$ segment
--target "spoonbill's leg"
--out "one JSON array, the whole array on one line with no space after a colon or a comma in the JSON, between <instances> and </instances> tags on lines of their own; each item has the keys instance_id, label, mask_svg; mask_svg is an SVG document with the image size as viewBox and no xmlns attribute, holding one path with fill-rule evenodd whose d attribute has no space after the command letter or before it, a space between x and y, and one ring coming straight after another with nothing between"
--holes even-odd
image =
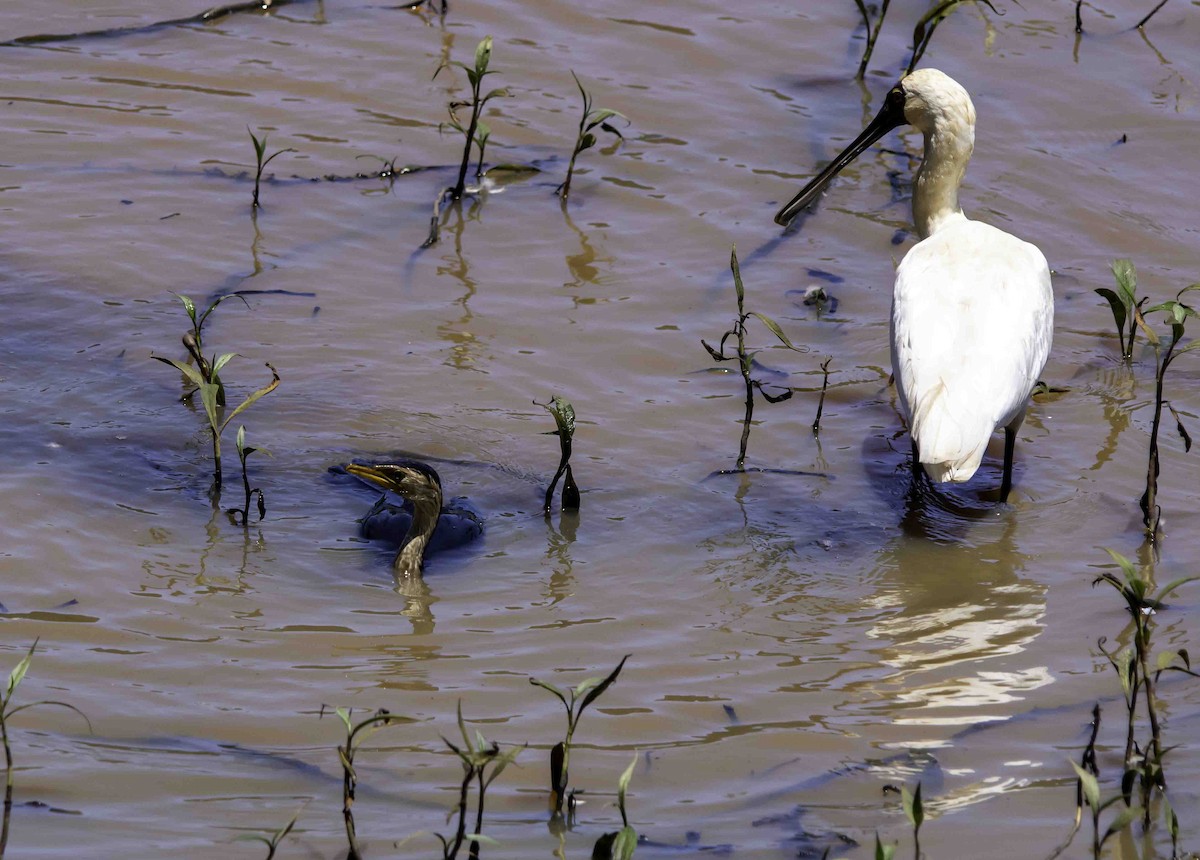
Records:
<instances>
[{"instance_id":1,"label":"spoonbill's leg","mask_svg":"<svg viewBox=\"0 0 1200 860\"><path fill-rule=\"evenodd\" d=\"M1003 473L1002 484L1000 492L1000 503L1006 503L1012 486L1012 472L1016 432L1016 427L1010 425L1005 428L1005 443Z\"/></svg>"}]
</instances>

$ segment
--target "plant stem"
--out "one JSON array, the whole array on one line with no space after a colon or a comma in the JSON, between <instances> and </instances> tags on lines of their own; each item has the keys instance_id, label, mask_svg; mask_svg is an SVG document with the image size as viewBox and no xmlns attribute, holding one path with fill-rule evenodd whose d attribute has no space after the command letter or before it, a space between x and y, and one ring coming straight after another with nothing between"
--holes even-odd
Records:
<instances>
[{"instance_id":1,"label":"plant stem","mask_svg":"<svg viewBox=\"0 0 1200 860\"><path fill-rule=\"evenodd\" d=\"M352 742L348 741L346 747L341 748L343 759L343 816L349 848L346 860L359 860L360 856L356 836L356 830L352 807L355 799L356 787L356 780L353 769L353 759Z\"/></svg>"},{"instance_id":2,"label":"plant stem","mask_svg":"<svg viewBox=\"0 0 1200 860\"><path fill-rule=\"evenodd\" d=\"M885 17L887 13L890 0L882 0L882 3L875 27L871 28L868 24L868 38L866 47L856 75L857 80L863 80L866 70Z\"/></svg>"},{"instance_id":3,"label":"plant stem","mask_svg":"<svg viewBox=\"0 0 1200 860\"><path fill-rule=\"evenodd\" d=\"M2 738L5 757L5 763L6 781L2 825L0 825L0 858L3 858L8 841L9 833L14 783L13 778L13 763L6 721L3 713L0 713L0 738ZM0 699L0 708L7 708L8 702Z\"/></svg>"},{"instance_id":4,"label":"plant stem","mask_svg":"<svg viewBox=\"0 0 1200 860\"><path fill-rule=\"evenodd\" d=\"M484 781L483 768L478 769L478 784L479 794L477 806L477 811L474 834L477 836L482 833L482 827L484 812L484 799L486 787ZM478 840L472 840L469 855L470 860L479 860L480 844Z\"/></svg>"},{"instance_id":5,"label":"plant stem","mask_svg":"<svg viewBox=\"0 0 1200 860\"><path fill-rule=\"evenodd\" d=\"M477 129L478 121L481 78L477 78L472 90L472 110L470 122L467 130L463 156L457 181L452 192L453 199L460 199L465 190L465 180L469 165L471 148Z\"/></svg>"},{"instance_id":6,"label":"plant stem","mask_svg":"<svg viewBox=\"0 0 1200 860\"><path fill-rule=\"evenodd\" d=\"M464 778L461 786L458 810L458 825L454 843L447 858L455 858L465 838L467 805L470 782L476 770L464 763Z\"/></svg>"}]
</instances>

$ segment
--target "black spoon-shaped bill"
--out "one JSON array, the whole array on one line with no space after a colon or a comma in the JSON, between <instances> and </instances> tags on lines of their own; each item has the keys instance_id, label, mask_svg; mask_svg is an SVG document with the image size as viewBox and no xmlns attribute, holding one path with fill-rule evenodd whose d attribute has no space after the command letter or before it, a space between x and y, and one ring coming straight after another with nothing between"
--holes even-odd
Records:
<instances>
[{"instance_id":1,"label":"black spoon-shaped bill","mask_svg":"<svg viewBox=\"0 0 1200 860\"><path fill-rule=\"evenodd\" d=\"M774 220L778 224L785 227L805 208L815 200L836 175L871 145L891 130L907 122L904 113L905 95L901 85L896 85L889 93L880 111L861 134L777 213Z\"/></svg>"}]
</instances>

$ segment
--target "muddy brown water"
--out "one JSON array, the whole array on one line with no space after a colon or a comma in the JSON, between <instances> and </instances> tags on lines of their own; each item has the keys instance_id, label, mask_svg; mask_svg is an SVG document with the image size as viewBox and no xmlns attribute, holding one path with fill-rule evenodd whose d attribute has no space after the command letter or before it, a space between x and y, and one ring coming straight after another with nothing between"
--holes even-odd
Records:
<instances>
[{"instance_id":1,"label":"muddy brown water","mask_svg":"<svg viewBox=\"0 0 1200 860\"><path fill-rule=\"evenodd\" d=\"M902 67L919 2L894 2L864 87L852 80L861 46L854 4L611 3L453 3L444 21L377 2L305 2L201 25L0 50L0 228L4 665L41 639L20 699L61 698L88 712L92 735L69 712L33 711L13 721L17 788L11 857L258 856L262 848L233 838L278 827L308 800L283 856L338 857L343 851L336 723L321 707L388 708L418 721L375 737L360 759L359 831L372 856L431 856L433 839L392 844L415 831L443 830L460 770L438 736L453 733L456 703L488 738L531 746L492 788L485 831L502 842L488 856L551 856L559 842L545 828L546 751L563 729L560 705L526 678L574 684L633 655L619 681L582 720L570 776L587 794L563 853L587 857L596 835L619 824L614 786L636 750L630 819L652 841L638 856L816 857L827 840L908 839L890 784L921 779L933 816L922 835L928 857L1043 857L1067 832L1075 807L1068 762L1086 739L1091 704L1102 701L1105 774L1114 777L1123 739L1118 686L1095 641L1121 639L1126 621L1116 596L1090 586L1111 548L1136 555L1153 357L1141 348L1131 371L1119 362L1108 309L1091 290L1109 284L1112 258L1134 257L1144 292L1162 300L1196 279L1200 8L1168 3L1143 34L1129 29L1149 4L1087 4L1081 41L1067 1L960 10L939 29L925 58L971 90L981 122L962 198L968 213L1038 242L1055 268L1056 339L1046 378L1070 391L1035 406L1020 436L1013 505L997 509L998 447L974 482L918 504L906 499L906 438L886 386L891 268L909 245L906 185L921 143L913 131L890 136L840 179L798 231L782 238L771 220L776 207L858 130ZM170 290L203 298L234 289L261 291L217 309L206 330L210 349L238 352L225 377L239 396L281 372L282 387L244 414L269 515L244 532L210 510L202 417L179 402L179 377L149 355L182 356L183 312ZM483 543L432 558L422 599L393 591L387 547L358 539L355 522L376 496L327 472L332 465L404 450L436 459L450 493L469 495L489 519ZM460 145L438 126L466 86L461 71L432 74L443 59L464 60L491 33L495 81L513 94L491 104L489 160L538 164L542 173L496 186L447 213L442 242L419 254L436 192L451 180ZM764 351L758 361L798 395L756 413L748 465L774 471L708 477L734 463L742 413L738 378L714 371L698 340L718 338L734 312L728 253L738 244L751 307L773 316L806 352ZM132 26L201 11L184 1L47 2L6 7L2 37ZM1167 438L1161 500L1168 519L1158 581L1198 571L1197 460ZM1164 687L1172 787L1194 851L1200 790L1200 692L1193 682ZM551 418L531 401L566 395L579 411L574 471L585 492L579 519L539 516L540 494L558 459ZM553 197L579 117L571 69L631 126L581 157L568 212ZM251 219L248 126L297 151L273 161L261 213ZM1162 646L1195 648L1198 592L1185 589L1158 623ZM1200 374L1181 358L1168 393L1187 421L1200 409ZM438 169L386 180L322 181L378 165L364 154ZM831 389L819 442L810 431L823 358L831 355ZM821 315L798 298L822 283L838 302Z\"/></svg>"}]
</instances>

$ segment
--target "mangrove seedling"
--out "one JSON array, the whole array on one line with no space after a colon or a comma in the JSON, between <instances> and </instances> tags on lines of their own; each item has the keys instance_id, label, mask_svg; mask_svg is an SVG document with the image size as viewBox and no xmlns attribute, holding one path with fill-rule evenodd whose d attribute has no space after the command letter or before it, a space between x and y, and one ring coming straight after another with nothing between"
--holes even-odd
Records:
<instances>
[{"instance_id":1,"label":"mangrove seedling","mask_svg":"<svg viewBox=\"0 0 1200 860\"><path fill-rule=\"evenodd\" d=\"M1160 531L1161 510L1157 503L1158 479L1160 475L1159 435L1163 405L1167 406L1176 421L1176 428L1184 444L1185 453L1191 450L1191 438L1176 410L1163 396L1165 374L1175 359L1200 347L1200 341L1193 341L1182 347L1178 347L1185 333L1185 324L1188 318L1196 316L1196 311L1181 301L1182 296L1187 292L1200 290L1200 284L1193 284L1178 292L1176 298L1149 308L1143 314L1135 311L1135 317L1155 352L1155 396L1145 491L1140 502L1147 539L1152 543L1156 542ZM1171 333L1166 345L1145 320L1144 316L1160 311L1166 313Z\"/></svg>"},{"instance_id":2,"label":"mangrove seedling","mask_svg":"<svg viewBox=\"0 0 1200 860\"><path fill-rule=\"evenodd\" d=\"M855 77L858 81L863 79L891 0L882 0L874 26L872 26L867 6L863 0L854 0L862 16L864 26L866 33L866 45Z\"/></svg>"},{"instance_id":3,"label":"mangrove seedling","mask_svg":"<svg viewBox=\"0 0 1200 860\"><path fill-rule=\"evenodd\" d=\"M438 834L443 846L444 860L454 860L465 840L471 843L469 855L472 860L478 860L480 842L489 841L482 833L486 791L525 747L516 747L502 754L497 743L487 740L477 731L474 739L470 738L465 725L460 701L458 705L457 720L463 742L461 747L443 737L443 741L458 757L462 766L463 774L457 806L458 825L453 842ZM466 834L467 807L470 790L473 781L478 788L474 833Z\"/></svg>"},{"instance_id":4,"label":"mangrove seedling","mask_svg":"<svg viewBox=\"0 0 1200 860\"><path fill-rule=\"evenodd\" d=\"M243 296L235 293L226 294L216 299L199 315L194 301L187 295L172 293L183 305L191 323L191 329L183 335L182 342L190 357L206 382L217 385L217 404L225 406L225 393L223 384L210 363L203 355L203 326L213 311L226 299L239 298L249 309L249 304ZM193 387L184 394L182 400L189 401L198 389Z\"/></svg>"},{"instance_id":5,"label":"mangrove seedling","mask_svg":"<svg viewBox=\"0 0 1200 860\"><path fill-rule=\"evenodd\" d=\"M549 691L561 701L567 713L567 731L564 739L553 747L551 753L550 807L554 815L560 815L569 787L568 769L573 736L584 710L604 693L616 680L630 655L626 655L609 675L603 678L593 677L582 681L573 688L565 691L552 684L530 677L530 683Z\"/></svg>"},{"instance_id":6,"label":"mangrove seedling","mask_svg":"<svg viewBox=\"0 0 1200 860\"><path fill-rule=\"evenodd\" d=\"M911 74L922 57L940 23L967 0L943 0L928 11L919 19L914 29L913 40L913 54L905 74ZM992 4L989 0L974 0L983 4L997 14L1001 14Z\"/></svg>"},{"instance_id":7,"label":"mangrove seedling","mask_svg":"<svg viewBox=\"0 0 1200 860\"><path fill-rule=\"evenodd\" d=\"M602 130L622 138L621 132L607 121L617 116L628 121L627 117L615 110L604 108L594 108L592 97L585 89L577 76L572 69L571 73L582 98L583 109L579 124L577 136L569 163L565 181L555 190L564 202L568 199L574 170L577 158L581 152L594 146L597 140L594 130L598 127Z\"/></svg>"},{"instance_id":8,"label":"mangrove seedling","mask_svg":"<svg viewBox=\"0 0 1200 860\"><path fill-rule=\"evenodd\" d=\"M628 787L638 760L638 754L635 750L633 758L619 779L618 786L618 805L622 821L622 830L602 834L593 847L592 860L629 860L633 857L638 837L636 830L629 824L626 808L626 798Z\"/></svg>"},{"instance_id":9,"label":"mangrove seedling","mask_svg":"<svg viewBox=\"0 0 1200 860\"><path fill-rule=\"evenodd\" d=\"M346 731L345 741L337 749L343 772L343 816L348 845L347 860L362 860L358 842L353 812L358 779L355 767L355 757L362 744L376 733L386 727L413 722L411 718L393 714L385 709L380 709L370 716L357 722L352 719L351 710L336 706L334 710L342 721ZM324 706L320 714L324 716Z\"/></svg>"},{"instance_id":10,"label":"mangrove seedling","mask_svg":"<svg viewBox=\"0 0 1200 860\"><path fill-rule=\"evenodd\" d=\"M1110 837L1119 833L1127 827L1144 812L1140 806L1126 806L1116 814L1102 834L1100 830L1100 817L1104 810L1120 802L1125 798L1119 793L1102 800L1098 777L1072 761L1070 763L1077 775L1079 790L1084 802L1091 812L1093 831L1092 856L1096 860L1100 860L1103 847Z\"/></svg>"},{"instance_id":11,"label":"mangrove seedling","mask_svg":"<svg viewBox=\"0 0 1200 860\"><path fill-rule=\"evenodd\" d=\"M557 435L560 441L560 461L553 479L546 492L544 500L544 516L550 517L553 494L560 478L565 476L562 497L563 510L578 510L580 506L580 491L574 480L570 463L575 427L575 412L571 403L556 394L550 402L545 404L533 401L535 405L541 406L553 416L557 426L555 431L548 431L543 435Z\"/></svg>"},{"instance_id":12,"label":"mangrove seedling","mask_svg":"<svg viewBox=\"0 0 1200 860\"><path fill-rule=\"evenodd\" d=\"M261 449L245 446L245 430L244 425L240 425L236 439L236 446L240 463L245 495L243 508L233 508L226 512L233 524L248 527L251 502L257 497L258 518L260 522L265 516L265 497L261 488L251 488L247 470L247 457Z\"/></svg>"},{"instance_id":13,"label":"mangrove seedling","mask_svg":"<svg viewBox=\"0 0 1200 860\"><path fill-rule=\"evenodd\" d=\"M307 800L292 816L290 820L268 837L261 834L243 834L237 837L235 841L253 841L260 842L267 846L266 860L273 860L277 852L279 844L293 829L300 815L308 804Z\"/></svg>"},{"instance_id":14,"label":"mangrove seedling","mask_svg":"<svg viewBox=\"0 0 1200 860\"><path fill-rule=\"evenodd\" d=\"M758 312L746 311L744 307L744 289L735 247L730 257L737 302L737 313L732 328L723 334L716 349L702 339L701 343L715 361L722 362L736 359L744 381L746 394L744 419L737 464L737 471L743 471L753 413L755 388L759 391L768 403L776 403L789 399L793 393L791 389L786 389L779 396L772 396L765 391L761 382L752 378L751 374L756 353L748 350L746 344L746 323L752 317L756 317L779 341L785 348L802 353L802 348L795 347L774 320ZM726 342L733 336L736 342L734 355L724 355Z\"/></svg>"},{"instance_id":15,"label":"mangrove seedling","mask_svg":"<svg viewBox=\"0 0 1200 860\"><path fill-rule=\"evenodd\" d=\"M219 494L222 484L222 466L220 440L222 434L231 421L260 398L273 391L281 381L277 370L267 361L266 366L272 373L273 379L268 385L251 393L231 413L223 417L223 410L218 400L219 385L206 379L196 367L163 356L151 355L156 359L177 368L199 391L209 425L214 461L214 492ZM227 353L213 359L210 364L213 379L237 353Z\"/></svg>"},{"instance_id":16,"label":"mangrove seedling","mask_svg":"<svg viewBox=\"0 0 1200 860\"><path fill-rule=\"evenodd\" d=\"M1112 261L1111 267L1118 289L1098 288L1094 291L1107 300L1111 309L1120 343L1122 358L1129 361L1132 357L1138 317L1148 297L1136 298L1136 270L1131 260L1124 258Z\"/></svg>"},{"instance_id":17,"label":"mangrove seedling","mask_svg":"<svg viewBox=\"0 0 1200 860\"><path fill-rule=\"evenodd\" d=\"M261 207L260 198L260 186L263 173L267 165L278 156L285 153L296 152L295 148L287 148L279 150L266 157L267 133L264 133L260 140L247 125L247 130L252 140L256 157L256 168L252 202L252 210L256 210Z\"/></svg>"},{"instance_id":18,"label":"mangrove seedling","mask_svg":"<svg viewBox=\"0 0 1200 860\"><path fill-rule=\"evenodd\" d=\"M4 856L9 838L14 786L14 765L9 732L9 721L18 714L29 709L45 706L54 706L68 709L79 715L87 724L90 732L92 728L90 722L84 713L74 706L63 702L51 700L41 700L13 706L13 697L29 668L39 640L35 640L27 653L10 672L4 692L0 696L0 742L2 742L5 758L5 789L2 822L0 822L0 859Z\"/></svg>"},{"instance_id":19,"label":"mangrove seedling","mask_svg":"<svg viewBox=\"0 0 1200 860\"><path fill-rule=\"evenodd\" d=\"M1136 780L1141 786L1141 806L1145 810L1147 827L1151 808L1151 794L1156 789L1165 797L1166 783L1163 760L1168 750L1162 743L1162 727L1157 708L1156 681L1163 671L1179 671L1194 676L1187 650L1164 651L1153 658L1152 651L1153 618L1163 607L1166 598L1182 585L1200 579L1196 576L1178 578L1154 593L1151 578L1142 575L1127 558L1111 550L1105 549L1121 571L1121 577L1107 571L1095 579L1093 585L1104 582L1113 587L1125 602L1133 623L1133 642L1131 647L1116 653L1104 649L1104 638L1098 646L1117 673L1121 683L1127 709L1127 730L1122 787L1127 806L1131 804L1132 786ZM1135 735L1138 704L1142 702L1150 729L1150 737L1144 748L1137 743ZM1092 805L1094 817L1099 815L1098 807ZM1151 672L1152 662L1157 670Z\"/></svg>"},{"instance_id":20,"label":"mangrove seedling","mask_svg":"<svg viewBox=\"0 0 1200 860\"><path fill-rule=\"evenodd\" d=\"M450 64L465 71L471 86L471 102L451 102L449 106L449 121L443 124L461 133L464 137L463 153L456 184L442 190L435 199L429 234L422 247L429 247L436 243L438 238L441 209L446 199L459 200L465 192L467 175L472 147L477 146L481 152L477 175L482 172L483 153L490 136L490 128L483 124L483 136L480 140L481 113L489 100L509 95L505 88L493 89L484 94L482 88L484 77L495 72L489 69L493 40L491 36L486 36L476 47L473 67L457 61L445 62L435 70L434 77ZM470 118L464 127L458 116L458 109L470 106Z\"/></svg>"}]
</instances>

